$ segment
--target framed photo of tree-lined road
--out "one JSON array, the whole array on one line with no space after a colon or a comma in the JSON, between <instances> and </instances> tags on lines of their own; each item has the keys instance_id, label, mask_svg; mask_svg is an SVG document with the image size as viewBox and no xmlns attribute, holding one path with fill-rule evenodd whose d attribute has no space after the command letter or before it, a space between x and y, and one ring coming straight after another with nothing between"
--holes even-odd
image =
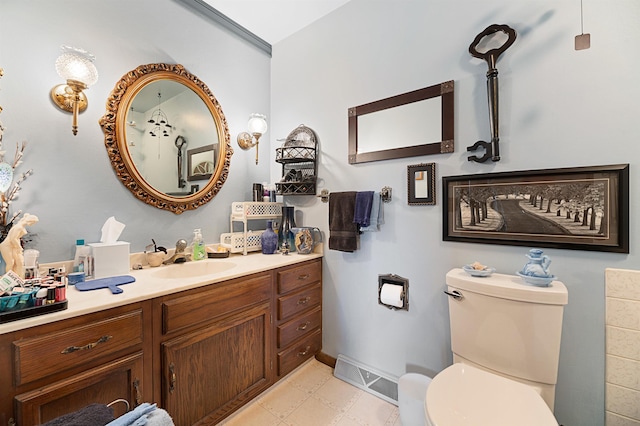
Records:
<instances>
[{"instance_id":1,"label":"framed photo of tree-lined road","mask_svg":"<svg viewBox=\"0 0 640 426\"><path fill-rule=\"evenodd\" d=\"M482 243L628 253L629 249L629 164L616 165L523 171L443 177L443 240L476 243Z\"/></svg>"}]
</instances>

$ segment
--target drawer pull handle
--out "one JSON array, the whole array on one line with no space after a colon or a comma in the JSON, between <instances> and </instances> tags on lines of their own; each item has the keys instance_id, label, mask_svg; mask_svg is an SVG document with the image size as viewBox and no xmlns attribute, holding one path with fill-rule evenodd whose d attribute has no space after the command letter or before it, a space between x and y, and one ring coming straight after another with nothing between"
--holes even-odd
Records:
<instances>
[{"instance_id":1,"label":"drawer pull handle","mask_svg":"<svg viewBox=\"0 0 640 426\"><path fill-rule=\"evenodd\" d=\"M175 389L176 381L175 367L173 363L171 363L169 367L170 378L169 389L170 393L173 393Z\"/></svg>"},{"instance_id":2,"label":"drawer pull handle","mask_svg":"<svg viewBox=\"0 0 640 426\"><path fill-rule=\"evenodd\" d=\"M303 274L298 276L298 280L305 280L309 278L310 276L310 274Z\"/></svg>"},{"instance_id":3,"label":"drawer pull handle","mask_svg":"<svg viewBox=\"0 0 640 426\"><path fill-rule=\"evenodd\" d=\"M303 357L301 356L306 356L310 351L311 350L311 346L307 346L304 350L298 353L298 356Z\"/></svg>"},{"instance_id":4,"label":"drawer pull handle","mask_svg":"<svg viewBox=\"0 0 640 426\"><path fill-rule=\"evenodd\" d=\"M299 299L297 303L299 305L303 305L308 303L311 299L310 295L309 297L308 295L307 297Z\"/></svg>"},{"instance_id":5,"label":"drawer pull handle","mask_svg":"<svg viewBox=\"0 0 640 426\"><path fill-rule=\"evenodd\" d=\"M106 335L101 337L97 340L98 341L82 346L72 346L68 347L61 352L63 354L67 354L83 350L86 350L91 349L95 347L99 344L104 343L111 339L114 336Z\"/></svg>"},{"instance_id":6,"label":"drawer pull handle","mask_svg":"<svg viewBox=\"0 0 640 426\"><path fill-rule=\"evenodd\" d=\"M310 324L310 321L305 322L307 323L301 324L297 327L298 332L299 331L303 331L307 329Z\"/></svg>"}]
</instances>

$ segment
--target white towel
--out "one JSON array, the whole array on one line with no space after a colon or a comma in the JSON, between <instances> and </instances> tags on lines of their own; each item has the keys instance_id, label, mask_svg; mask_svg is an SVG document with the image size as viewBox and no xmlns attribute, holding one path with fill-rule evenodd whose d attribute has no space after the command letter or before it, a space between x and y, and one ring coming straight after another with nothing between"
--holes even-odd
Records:
<instances>
[{"instance_id":1,"label":"white towel","mask_svg":"<svg viewBox=\"0 0 640 426\"><path fill-rule=\"evenodd\" d=\"M380 225L384 224L384 219L383 204L380 192L374 192L372 205L370 219L370 224L368 227L364 227L359 230L362 232L372 232L380 230Z\"/></svg>"},{"instance_id":2,"label":"white towel","mask_svg":"<svg viewBox=\"0 0 640 426\"><path fill-rule=\"evenodd\" d=\"M147 415L148 419L147 426L174 426L174 423L168 412L163 409L159 408L152 412Z\"/></svg>"}]
</instances>

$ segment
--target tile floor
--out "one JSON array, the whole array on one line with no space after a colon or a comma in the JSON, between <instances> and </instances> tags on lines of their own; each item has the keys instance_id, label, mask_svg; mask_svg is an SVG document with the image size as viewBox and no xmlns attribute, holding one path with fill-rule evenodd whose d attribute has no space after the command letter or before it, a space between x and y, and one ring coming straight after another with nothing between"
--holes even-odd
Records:
<instances>
[{"instance_id":1,"label":"tile floor","mask_svg":"<svg viewBox=\"0 0 640 426\"><path fill-rule=\"evenodd\" d=\"M253 401L220 424L226 426L385 426L400 426L398 407L388 402L332 376L334 370L312 358Z\"/></svg>"}]
</instances>

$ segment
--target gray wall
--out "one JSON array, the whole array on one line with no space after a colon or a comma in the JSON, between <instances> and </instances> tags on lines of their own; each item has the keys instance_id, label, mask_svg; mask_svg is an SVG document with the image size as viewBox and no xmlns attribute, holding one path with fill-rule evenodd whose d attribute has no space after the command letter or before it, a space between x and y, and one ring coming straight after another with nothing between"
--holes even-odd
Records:
<instances>
[{"instance_id":1,"label":"gray wall","mask_svg":"<svg viewBox=\"0 0 640 426\"><path fill-rule=\"evenodd\" d=\"M400 375L406 371L437 372L451 363L447 301L442 293L446 271L477 260L495 266L499 272L512 274L525 264L527 247L442 242L441 176L535 169L630 163L630 254L545 249L553 259L552 270L568 287L570 301L565 311L555 414L562 425L602 425L604 421L604 273L606 267L638 269L638 196L639 85L637 81L640 4L634 0L610 2L584 0L585 31L592 34L591 50L574 51L574 36L580 33L580 1L532 1L491 0L481 1L390 1L352 0L340 9L274 46L272 65L272 134L282 137L301 122L317 131L321 148L320 187L330 191L378 190L386 185L393 187L394 200L385 206L386 223L380 232L362 235L361 249L352 254L326 250L324 274L324 351L333 356L343 354L388 373ZM456 153L353 165L347 163L347 108L445 81L455 79ZM475 35L491 24L510 24L518 32L518 39L499 61L502 161L477 165L467 161L466 147L490 137L486 89L487 64L470 56L467 50ZM436 206L407 206L406 165L436 161L438 201ZM377 304L377 275L395 273L410 279L410 311L391 311ZM320 226L328 236L328 205L309 197L291 199L301 212L303 224ZM277 166L272 164L272 176L277 174Z\"/></svg>"},{"instance_id":2,"label":"gray wall","mask_svg":"<svg viewBox=\"0 0 640 426\"><path fill-rule=\"evenodd\" d=\"M112 215L127 225L120 239L131 242L131 251L142 251L153 237L158 244L172 247L179 238L191 239L193 228L201 228L206 242L217 242L221 233L228 231L231 202L251 199L251 182L269 180L268 151L262 149L260 166L255 165L255 151L243 152L235 142L236 134L245 130L249 114L254 111L269 114L270 58L261 51L195 14L180 3L170 0L103 1L65 0L0 0L0 65L6 73L0 80L0 104L3 108L0 118L6 128L2 142L8 159L12 159L16 142L28 141L23 164L17 172L32 168L35 174L22 184L22 192L12 207L12 212L20 209L38 216L41 222L28 229L35 234L35 245L41 252L41 261L48 262L72 259L76 239L82 238L89 242L99 241L102 224ZM112 168L104 146L104 137L97 120L105 113L105 102L118 79L138 65L157 62L179 63L207 84L220 103L227 119L235 152L232 158L229 178L215 199L202 208L178 215L151 207L136 199L119 181ZM89 101L88 109L79 116L79 133L74 137L71 132L71 115L57 109L50 100L49 92L53 86L63 82L56 72L54 64L62 44L81 47L94 53L99 74L99 81L85 92Z\"/></svg>"}]
</instances>

